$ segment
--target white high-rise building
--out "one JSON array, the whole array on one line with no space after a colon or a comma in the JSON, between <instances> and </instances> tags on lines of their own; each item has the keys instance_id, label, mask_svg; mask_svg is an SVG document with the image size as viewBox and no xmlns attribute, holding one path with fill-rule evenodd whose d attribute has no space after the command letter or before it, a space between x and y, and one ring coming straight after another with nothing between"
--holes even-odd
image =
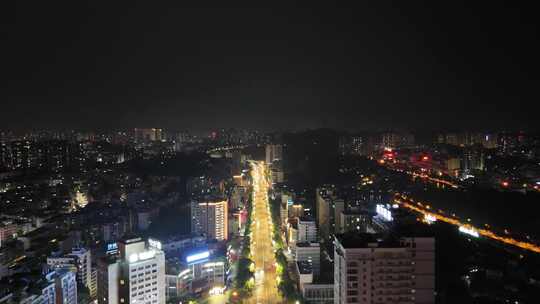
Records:
<instances>
[{"instance_id":1,"label":"white high-rise building","mask_svg":"<svg viewBox=\"0 0 540 304\"><path fill-rule=\"evenodd\" d=\"M372 234L359 234L357 235L343 235L335 238L334 261L334 303L338 304L347 303L413 303L428 304L435 303L434 295L435 279L435 238L403 238L399 240L382 240Z\"/></svg>"},{"instance_id":2,"label":"white high-rise building","mask_svg":"<svg viewBox=\"0 0 540 304\"><path fill-rule=\"evenodd\" d=\"M59 269L47 275L47 279L50 281L54 281L56 286L56 303L69 304L77 304L77 281L75 273L67 269Z\"/></svg>"},{"instance_id":3,"label":"white high-rise building","mask_svg":"<svg viewBox=\"0 0 540 304\"><path fill-rule=\"evenodd\" d=\"M116 304L133 303L163 304L166 302L165 291L166 286L165 281L165 256L161 248L161 244L156 241L148 240L148 244L140 238L122 240L118 242L118 247L119 251L118 256L111 255L100 260L98 268L98 303Z\"/></svg>"},{"instance_id":4,"label":"white high-rise building","mask_svg":"<svg viewBox=\"0 0 540 304\"><path fill-rule=\"evenodd\" d=\"M298 232L297 241L300 242L318 242L317 229L315 221L309 218L298 218Z\"/></svg>"},{"instance_id":5,"label":"white high-rise building","mask_svg":"<svg viewBox=\"0 0 540 304\"><path fill-rule=\"evenodd\" d=\"M227 240L228 236L228 204L227 200L212 200L204 199L200 201L194 200L191 204L191 221L192 233L206 235L208 239L215 239L219 241Z\"/></svg>"},{"instance_id":6,"label":"white high-rise building","mask_svg":"<svg viewBox=\"0 0 540 304\"><path fill-rule=\"evenodd\" d=\"M78 282L88 288L91 297L96 297L96 287L92 283L92 270L91 251L84 248L73 248L71 253L63 256L52 256L47 258L47 264L54 269L60 268L64 268L68 267L73 269L76 273L77 279Z\"/></svg>"},{"instance_id":7,"label":"white high-rise building","mask_svg":"<svg viewBox=\"0 0 540 304\"><path fill-rule=\"evenodd\" d=\"M282 145L274 144L270 144L266 146L266 164L269 165L273 163L274 161L278 161L282 160L283 154L283 147Z\"/></svg>"},{"instance_id":8,"label":"white high-rise building","mask_svg":"<svg viewBox=\"0 0 540 304\"><path fill-rule=\"evenodd\" d=\"M77 291L77 285L76 274L69 268L59 268L45 275L45 278L38 281L35 288L28 290L22 297L18 299L17 303L30 304L54 304L58 303L67 304L78 304ZM9 295L3 299L7 301L5 303L9 303ZM3 303L2 298L0 302Z\"/></svg>"}]
</instances>

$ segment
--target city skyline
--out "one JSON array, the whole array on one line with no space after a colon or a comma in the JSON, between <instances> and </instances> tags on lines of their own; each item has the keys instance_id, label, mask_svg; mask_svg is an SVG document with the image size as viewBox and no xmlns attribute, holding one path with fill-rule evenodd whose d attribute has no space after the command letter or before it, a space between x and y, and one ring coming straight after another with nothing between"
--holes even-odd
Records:
<instances>
[{"instance_id":1,"label":"city skyline","mask_svg":"<svg viewBox=\"0 0 540 304\"><path fill-rule=\"evenodd\" d=\"M533 304L540 300L540 127L536 106L540 94L536 89L540 64L539 24L535 7L507 2L325 2L295 3L179 2L30 2L15 1L3 6L1 59L4 78L0 83L0 304L170 304L187 303L228 304L417 304Z\"/></svg>"}]
</instances>

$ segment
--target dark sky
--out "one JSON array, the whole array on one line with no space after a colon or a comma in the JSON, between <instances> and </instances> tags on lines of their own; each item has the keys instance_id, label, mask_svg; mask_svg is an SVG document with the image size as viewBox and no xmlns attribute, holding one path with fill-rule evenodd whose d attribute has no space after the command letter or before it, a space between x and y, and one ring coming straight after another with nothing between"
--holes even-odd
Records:
<instances>
[{"instance_id":1,"label":"dark sky","mask_svg":"<svg viewBox=\"0 0 540 304\"><path fill-rule=\"evenodd\" d=\"M17 1L16 7L2 7L2 67L0 128L119 128L153 126L183 129L209 129L217 127L246 127L264 129L292 129L322 127L357 129L375 128L442 129L495 129L538 128L537 119L539 54L537 14L533 7L514 7L515 3L492 2L482 4L430 1L423 4L415 1L396 1L392 5L374 1L359 7L357 1L347 1L354 7L337 7L333 1L321 2L321 6L301 7L290 1L284 7L176 7L156 4L152 1L139 2L93 1L89 5L76 0L60 4L54 1ZM176 1L177 5L208 1Z\"/></svg>"}]
</instances>

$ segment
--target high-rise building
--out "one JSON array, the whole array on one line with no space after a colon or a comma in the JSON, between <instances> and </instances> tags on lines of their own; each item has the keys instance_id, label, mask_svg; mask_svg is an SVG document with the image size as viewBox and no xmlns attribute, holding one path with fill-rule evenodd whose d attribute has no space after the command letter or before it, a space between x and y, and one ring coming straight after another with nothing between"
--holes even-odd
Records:
<instances>
[{"instance_id":1,"label":"high-rise building","mask_svg":"<svg viewBox=\"0 0 540 304\"><path fill-rule=\"evenodd\" d=\"M36 169L41 169L44 165L44 153L43 148L35 142L27 140L23 140L21 141L15 141L11 142L11 168L16 170L33 168Z\"/></svg>"},{"instance_id":2,"label":"high-rise building","mask_svg":"<svg viewBox=\"0 0 540 304\"><path fill-rule=\"evenodd\" d=\"M297 242L318 242L317 229L316 224L314 220L310 218L305 217L303 218L298 218L297 224L298 230Z\"/></svg>"},{"instance_id":3,"label":"high-rise building","mask_svg":"<svg viewBox=\"0 0 540 304\"><path fill-rule=\"evenodd\" d=\"M291 204L288 209L289 211L289 218L302 217L304 216L304 207L302 204L296 203Z\"/></svg>"},{"instance_id":4,"label":"high-rise building","mask_svg":"<svg viewBox=\"0 0 540 304\"><path fill-rule=\"evenodd\" d=\"M461 167L464 172L469 172L473 170L477 170L481 171L485 170L485 154L482 146L474 146L472 147L468 147L464 149L462 158Z\"/></svg>"},{"instance_id":5,"label":"high-rise building","mask_svg":"<svg viewBox=\"0 0 540 304\"><path fill-rule=\"evenodd\" d=\"M20 277L21 284L14 284L14 290L10 293L2 293L4 290L0 291L2 298L0 298L0 303L13 303L36 304L54 304L58 303L67 304L78 304L78 296L76 276L74 272L67 268L59 268L54 271L47 273L44 277L37 279L34 277ZM32 282L32 288L23 287L30 281ZM16 289L23 288L19 290Z\"/></svg>"},{"instance_id":6,"label":"high-rise building","mask_svg":"<svg viewBox=\"0 0 540 304\"><path fill-rule=\"evenodd\" d=\"M295 261L305 261L309 262L312 266L314 275L319 275L320 271L320 244L317 242L308 243L310 242L300 242L296 244L295 252L294 250Z\"/></svg>"},{"instance_id":7,"label":"high-rise building","mask_svg":"<svg viewBox=\"0 0 540 304\"><path fill-rule=\"evenodd\" d=\"M162 141L162 139L164 139L163 135L163 130L158 128L135 128L134 131L135 142L139 144L144 144L156 141Z\"/></svg>"},{"instance_id":8,"label":"high-rise building","mask_svg":"<svg viewBox=\"0 0 540 304\"><path fill-rule=\"evenodd\" d=\"M96 290L92 283L92 268L91 251L84 248L74 248L71 253L61 256L60 255L48 257L47 259L47 263L51 268L55 269L64 268L68 268L72 269L76 272L77 282L83 285L88 288L92 297L97 296L92 292Z\"/></svg>"},{"instance_id":9,"label":"high-rise building","mask_svg":"<svg viewBox=\"0 0 540 304\"><path fill-rule=\"evenodd\" d=\"M484 134L482 137L482 139L481 144L487 149L493 149L497 148L497 146L498 138L496 134Z\"/></svg>"},{"instance_id":10,"label":"high-rise building","mask_svg":"<svg viewBox=\"0 0 540 304\"><path fill-rule=\"evenodd\" d=\"M316 204L317 220L319 229L320 237L324 242L330 239L331 234L338 232L341 214L345 207L344 200L337 196L336 189L332 186L326 186L316 189Z\"/></svg>"},{"instance_id":11,"label":"high-rise building","mask_svg":"<svg viewBox=\"0 0 540 304\"><path fill-rule=\"evenodd\" d=\"M435 238L420 238L410 237L397 240L383 240L379 236L371 234L349 234L336 236L334 244L334 304L351 303L420 303L424 304L435 303L434 295L435 279Z\"/></svg>"},{"instance_id":12,"label":"high-rise building","mask_svg":"<svg viewBox=\"0 0 540 304\"><path fill-rule=\"evenodd\" d=\"M287 224L288 216L288 208L289 206L287 202L282 200L281 204L280 205L280 220L281 224L283 227Z\"/></svg>"},{"instance_id":13,"label":"high-rise building","mask_svg":"<svg viewBox=\"0 0 540 304\"><path fill-rule=\"evenodd\" d=\"M367 211L363 210L348 210L342 212L340 219L339 228L340 233L353 232L359 233L360 232L364 232L364 233L373 231L371 227L372 227L372 217Z\"/></svg>"},{"instance_id":14,"label":"high-rise building","mask_svg":"<svg viewBox=\"0 0 540 304\"><path fill-rule=\"evenodd\" d=\"M46 169L56 173L66 170L68 168L70 156L69 155L69 145L67 141L61 140L52 140L41 143L44 154L44 158Z\"/></svg>"},{"instance_id":15,"label":"high-rise building","mask_svg":"<svg viewBox=\"0 0 540 304\"><path fill-rule=\"evenodd\" d=\"M368 146L370 144L370 137L366 135L346 135L339 138L339 150L342 155L367 155L371 152Z\"/></svg>"},{"instance_id":16,"label":"high-rise building","mask_svg":"<svg viewBox=\"0 0 540 304\"><path fill-rule=\"evenodd\" d=\"M272 182L275 183L283 183L285 180L285 175L283 170L280 165L275 165L271 170Z\"/></svg>"},{"instance_id":17,"label":"high-rise building","mask_svg":"<svg viewBox=\"0 0 540 304\"><path fill-rule=\"evenodd\" d=\"M46 277L48 281L55 283L56 299L56 303L69 304L77 304L78 302L77 284L76 275L73 271L66 269L58 269L53 272L49 273Z\"/></svg>"},{"instance_id":18,"label":"high-rise building","mask_svg":"<svg viewBox=\"0 0 540 304\"><path fill-rule=\"evenodd\" d=\"M457 171L459 171L461 167L461 163L459 158L453 157L445 159L443 168L444 170L448 175L455 176Z\"/></svg>"},{"instance_id":19,"label":"high-rise building","mask_svg":"<svg viewBox=\"0 0 540 304\"><path fill-rule=\"evenodd\" d=\"M270 145L266 145L266 164L269 165L273 163L275 161L279 161L283 159L283 146L278 144L268 144Z\"/></svg>"},{"instance_id":20,"label":"high-rise building","mask_svg":"<svg viewBox=\"0 0 540 304\"><path fill-rule=\"evenodd\" d=\"M219 241L227 240L228 236L228 204L227 200L217 199L213 199L204 198L204 199L191 201L191 228L193 233L206 235L208 239L215 239Z\"/></svg>"},{"instance_id":21,"label":"high-rise building","mask_svg":"<svg viewBox=\"0 0 540 304\"><path fill-rule=\"evenodd\" d=\"M415 140L413 135L409 133L400 133L388 132L390 133L386 133L382 134L382 147L385 148L390 148L392 149L400 147L405 147L414 145Z\"/></svg>"},{"instance_id":22,"label":"high-rise building","mask_svg":"<svg viewBox=\"0 0 540 304\"><path fill-rule=\"evenodd\" d=\"M11 151L10 146L7 142L0 141L0 170L5 170L11 168Z\"/></svg>"},{"instance_id":23,"label":"high-rise building","mask_svg":"<svg viewBox=\"0 0 540 304\"><path fill-rule=\"evenodd\" d=\"M158 304L163 304L166 302L165 291L166 286L165 281L165 256L161 248L161 243L149 239L148 244L140 238L122 240L118 242L118 255L110 255L100 259L98 267L98 295L97 299L99 304L143 303Z\"/></svg>"}]
</instances>

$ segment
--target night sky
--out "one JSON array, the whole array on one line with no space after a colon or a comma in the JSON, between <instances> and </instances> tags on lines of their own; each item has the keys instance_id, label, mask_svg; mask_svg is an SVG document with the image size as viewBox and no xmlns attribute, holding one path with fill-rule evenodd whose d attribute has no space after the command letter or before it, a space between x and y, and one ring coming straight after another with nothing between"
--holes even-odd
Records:
<instances>
[{"instance_id":1,"label":"night sky","mask_svg":"<svg viewBox=\"0 0 540 304\"><path fill-rule=\"evenodd\" d=\"M445 3L400 1L385 6L378 1L361 6L339 7L329 0L316 7L301 7L290 1L283 7L176 7L156 4L152 0L129 5L109 1L89 4L74 1L58 4L53 1L17 1L16 7L2 7L2 67L0 128L106 128L157 127L202 130L220 127L246 127L266 130L328 127L352 130L406 128L411 130L426 129L537 129L538 112L533 109L538 100L539 43L537 11L531 7L515 7L516 3L457 4L453 1ZM176 5L182 5L199 1L175 1ZM358 5L357 0L342 3Z\"/></svg>"}]
</instances>

